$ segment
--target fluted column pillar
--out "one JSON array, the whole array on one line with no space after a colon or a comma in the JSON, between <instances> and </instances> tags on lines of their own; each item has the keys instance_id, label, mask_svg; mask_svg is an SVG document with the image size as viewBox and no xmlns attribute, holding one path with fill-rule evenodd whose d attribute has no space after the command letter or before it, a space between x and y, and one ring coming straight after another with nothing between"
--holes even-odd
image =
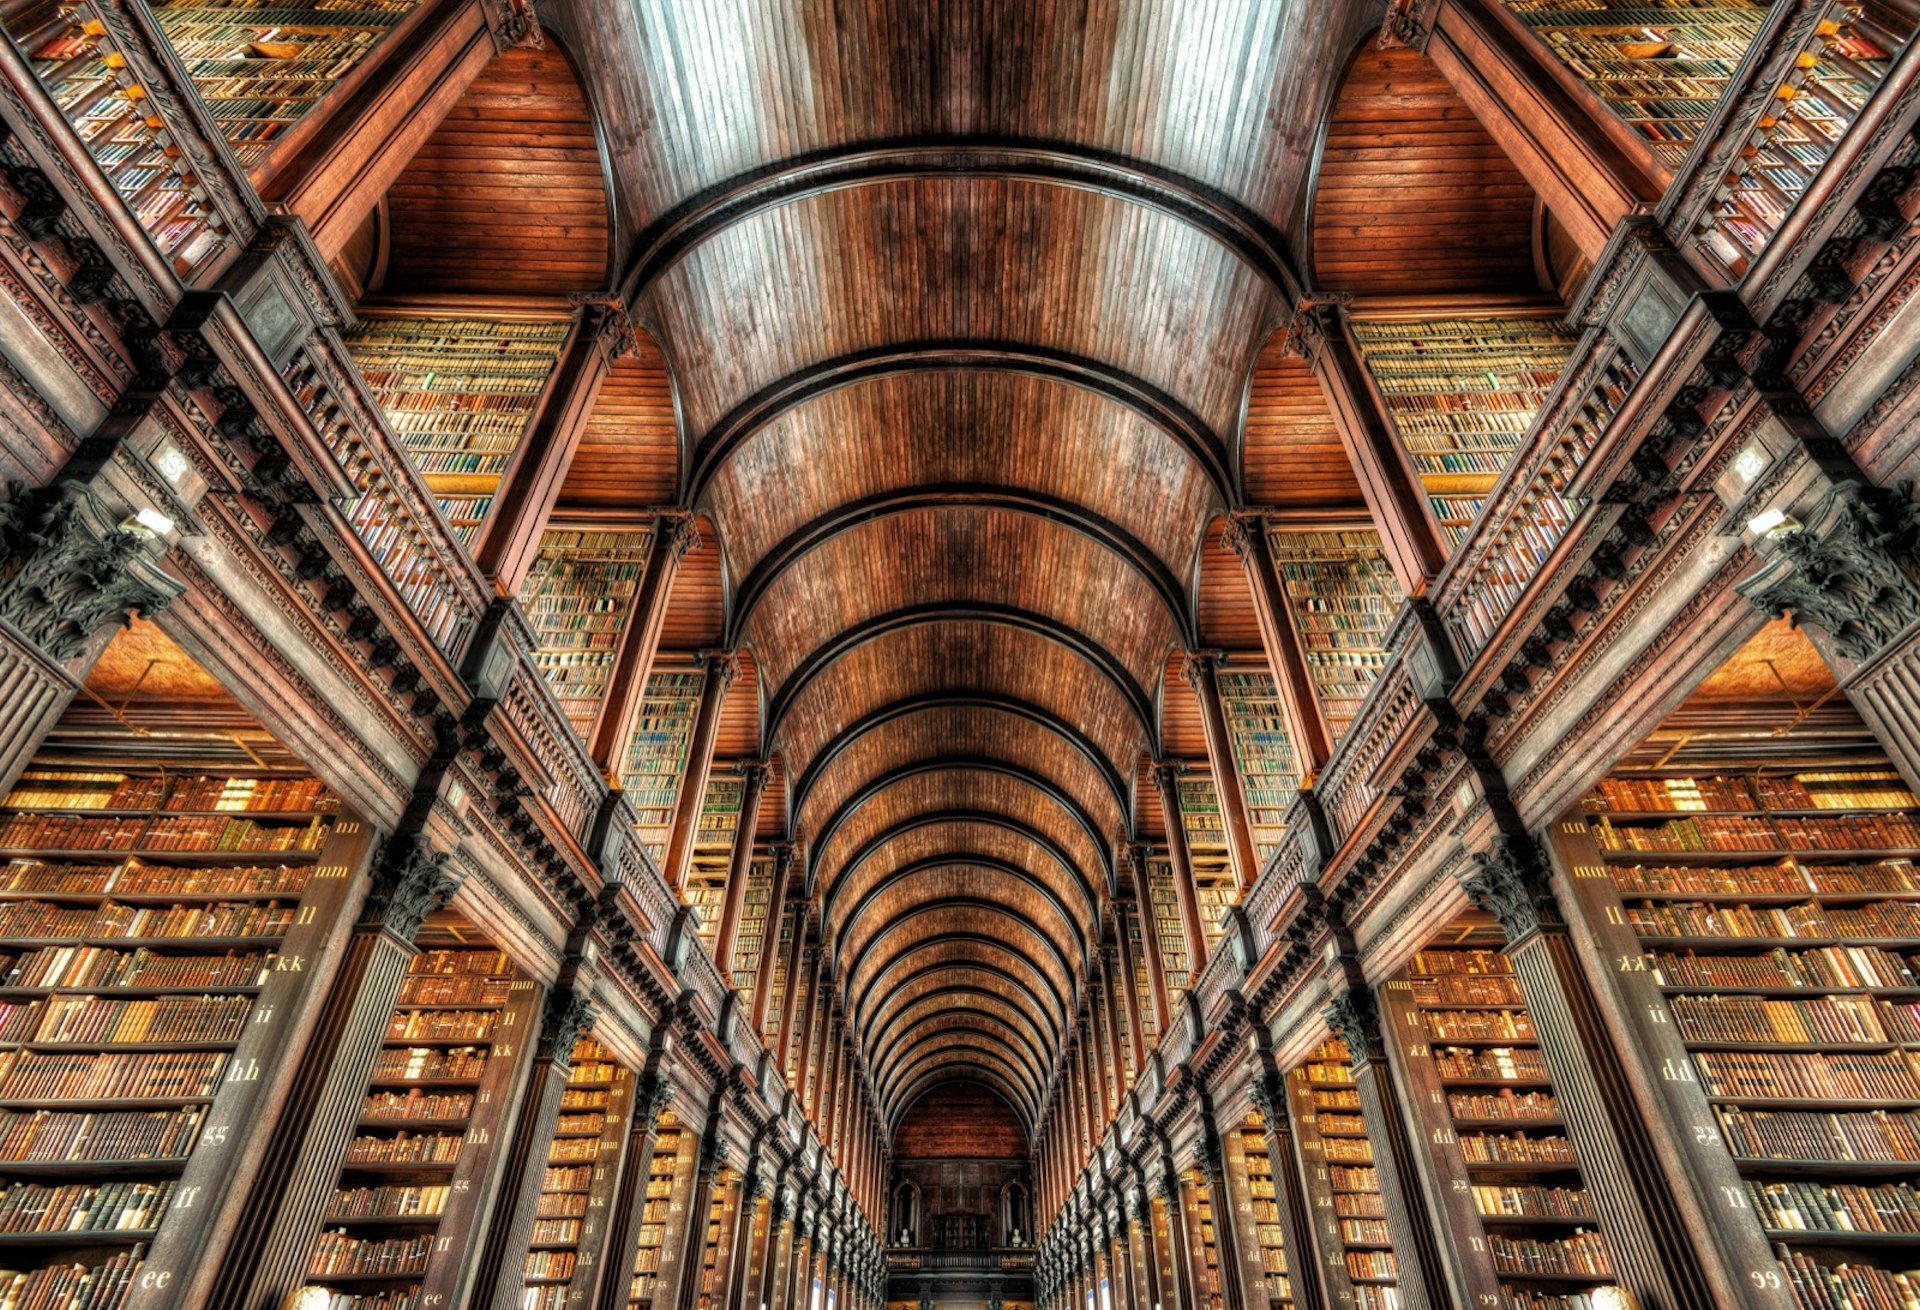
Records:
<instances>
[{"instance_id":1,"label":"fluted column pillar","mask_svg":"<svg viewBox=\"0 0 1920 1310\"><path fill-rule=\"evenodd\" d=\"M670 889L677 893L683 889L690 864L712 766L718 725L727 692L738 670L737 657L730 651L712 652L705 657L706 675L690 738L688 761L676 802L665 864L661 871Z\"/></svg>"}]
</instances>

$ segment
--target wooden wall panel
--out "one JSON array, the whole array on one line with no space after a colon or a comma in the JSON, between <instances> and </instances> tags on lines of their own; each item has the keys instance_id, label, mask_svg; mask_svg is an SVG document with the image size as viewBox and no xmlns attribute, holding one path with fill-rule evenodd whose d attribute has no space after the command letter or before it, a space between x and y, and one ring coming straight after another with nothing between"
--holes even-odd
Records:
<instances>
[{"instance_id":1,"label":"wooden wall panel","mask_svg":"<svg viewBox=\"0 0 1920 1310\"><path fill-rule=\"evenodd\" d=\"M512 49L496 57L422 148L388 193L391 247L385 291L555 295L599 289L608 282L609 216L605 177L585 96L562 50L551 41L545 50Z\"/></svg>"},{"instance_id":2,"label":"wooden wall panel","mask_svg":"<svg viewBox=\"0 0 1920 1310\"><path fill-rule=\"evenodd\" d=\"M600 509L673 504L677 494L678 466L677 432L670 379L664 354L649 333L636 331L637 353L617 362L605 380L559 495L563 506Z\"/></svg>"},{"instance_id":3,"label":"wooden wall panel","mask_svg":"<svg viewBox=\"0 0 1920 1310\"><path fill-rule=\"evenodd\" d=\"M1312 212L1312 251L1317 287L1362 293L1524 292L1536 289L1531 234L1534 196L1530 187L1432 64L1417 51L1368 48L1355 59L1336 99L1322 154Z\"/></svg>"},{"instance_id":4,"label":"wooden wall panel","mask_svg":"<svg viewBox=\"0 0 1920 1310\"><path fill-rule=\"evenodd\" d=\"M1271 336L1258 357L1251 381L1242 436L1242 475L1248 504L1264 507L1363 507L1363 495L1318 382L1304 360L1284 354L1284 333Z\"/></svg>"}]
</instances>

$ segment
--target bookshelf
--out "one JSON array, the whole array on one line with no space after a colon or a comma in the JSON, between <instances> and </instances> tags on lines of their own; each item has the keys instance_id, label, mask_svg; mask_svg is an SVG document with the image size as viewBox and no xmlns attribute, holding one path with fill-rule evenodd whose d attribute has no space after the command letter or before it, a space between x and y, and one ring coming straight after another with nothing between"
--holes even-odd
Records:
<instances>
[{"instance_id":1,"label":"bookshelf","mask_svg":"<svg viewBox=\"0 0 1920 1310\"><path fill-rule=\"evenodd\" d=\"M1402 599L1377 534L1371 531L1304 532L1275 529L1270 534L1272 552L1302 644L1312 686L1336 743L1341 738L1387 659L1384 640Z\"/></svg>"},{"instance_id":2,"label":"bookshelf","mask_svg":"<svg viewBox=\"0 0 1920 1310\"><path fill-rule=\"evenodd\" d=\"M638 816L635 830L637 838L657 865L664 857L670 836L674 809L689 757L692 731L704 683L704 674L698 671L651 673L621 776L621 785Z\"/></svg>"},{"instance_id":3,"label":"bookshelf","mask_svg":"<svg viewBox=\"0 0 1920 1310\"><path fill-rule=\"evenodd\" d=\"M1758 118L1745 148L1734 155L1711 209L1700 219L1700 231L1710 249L1737 274L1744 273L1821 171L1912 34L1911 29L1895 31L1869 21L1857 2L1834 0L1774 94L1773 102Z\"/></svg>"},{"instance_id":4,"label":"bookshelf","mask_svg":"<svg viewBox=\"0 0 1920 1310\"><path fill-rule=\"evenodd\" d=\"M672 1109L659 1110L655 1125L655 1143L645 1195L644 1210L629 1285L628 1306L643 1310L652 1306L662 1290L662 1279L671 1269L663 1266L663 1253L678 1247L680 1227L673 1217L690 1181L693 1162L684 1146L689 1139Z\"/></svg>"},{"instance_id":5,"label":"bookshelf","mask_svg":"<svg viewBox=\"0 0 1920 1310\"><path fill-rule=\"evenodd\" d=\"M1129 951L1133 964L1133 977L1130 981L1135 989L1142 1030L1142 1049L1150 1054L1157 1049L1161 1035L1151 985L1151 979L1144 952L1146 925L1152 922L1154 912L1151 903L1151 879L1149 879L1148 903L1135 906L1134 911L1126 915L1126 930L1129 940Z\"/></svg>"},{"instance_id":6,"label":"bookshelf","mask_svg":"<svg viewBox=\"0 0 1920 1310\"><path fill-rule=\"evenodd\" d=\"M171 129L149 94L111 43L89 0L81 0L40 23L32 22L33 9L0 13L8 34L21 45L45 90L63 112L111 184L179 274L188 276L222 245L229 234L186 157L173 145Z\"/></svg>"},{"instance_id":7,"label":"bookshelf","mask_svg":"<svg viewBox=\"0 0 1920 1310\"><path fill-rule=\"evenodd\" d=\"M1435 515L1450 543L1457 546L1466 536L1493 487L1518 450L1542 404L1557 385L1575 340L1548 317L1485 317L1413 320L1371 320L1355 317L1350 324L1362 356L1383 399L1389 419L1423 483Z\"/></svg>"},{"instance_id":8,"label":"bookshelf","mask_svg":"<svg viewBox=\"0 0 1920 1310\"><path fill-rule=\"evenodd\" d=\"M308 0L155 0L153 13L222 134L247 170L256 173L277 140L359 64L383 36L413 10L420 0Z\"/></svg>"},{"instance_id":9,"label":"bookshelf","mask_svg":"<svg viewBox=\"0 0 1920 1310\"><path fill-rule=\"evenodd\" d=\"M749 864L747 885L742 903L740 922L735 936L732 981L734 987L745 997L751 997L757 982L766 937L773 868L772 858L756 856Z\"/></svg>"},{"instance_id":10,"label":"bookshelf","mask_svg":"<svg viewBox=\"0 0 1920 1310\"><path fill-rule=\"evenodd\" d=\"M1630 126L1667 170L1676 170L1710 117L1766 18L1769 6L1760 0L1589 0L1576 5L1561 0L1502 0L1508 9L1604 104Z\"/></svg>"},{"instance_id":11,"label":"bookshelf","mask_svg":"<svg viewBox=\"0 0 1920 1310\"><path fill-rule=\"evenodd\" d=\"M520 1310L560 1310L583 1303L593 1282L594 1238L609 1212L617 1178L632 1084L630 1072L612 1059L610 1053L590 1036L576 1040L542 1183L536 1217L524 1263Z\"/></svg>"},{"instance_id":12,"label":"bookshelf","mask_svg":"<svg viewBox=\"0 0 1920 1310\"><path fill-rule=\"evenodd\" d=\"M1314 1228L1330 1302L1363 1310L1400 1310L1397 1260L1386 1232L1386 1213L1372 1146L1363 1122L1360 1095L1354 1083L1346 1044L1337 1038L1324 1041L1287 1077L1288 1105L1314 1216Z\"/></svg>"},{"instance_id":13,"label":"bookshelf","mask_svg":"<svg viewBox=\"0 0 1920 1310\"><path fill-rule=\"evenodd\" d=\"M706 1218L705 1239L703 1243L696 1305L716 1310L725 1304L727 1292L724 1256L730 1251L732 1221L736 1219L734 1198L740 1180L737 1171L724 1167L716 1171Z\"/></svg>"},{"instance_id":14,"label":"bookshelf","mask_svg":"<svg viewBox=\"0 0 1920 1310\"><path fill-rule=\"evenodd\" d=\"M1270 1157L1266 1145L1265 1122L1259 1112L1250 1109L1239 1128L1224 1134L1229 1184L1235 1179L1244 1179L1246 1196L1239 1209L1247 1221L1241 1238L1247 1247L1243 1264L1250 1275L1246 1293L1253 1305L1270 1307L1291 1306L1293 1302L1285 1240ZM1252 1277L1256 1270L1260 1277L1256 1283Z\"/></svg>"},{"instance_id":15,"label":"bookshelf","mask_svg":"<svg viewBox=\"0 0 1920 1310\"><path fill-rule=\"evenodd\" d=\"M711 952L723 911L726 881L735 833L740 821L745 781L737 775L722 776L717 770L710 775L693 844L684 892L686 903L695 911L696 931Z\"/></svg>"},{"instance_id":16,"label":"bookshelf","mask_svg":"<svg viewBox=\"0 0 1920 1310\"><path fill-rule=\"evenodd\" d=\"M1182 822L1185 827L1207 949L1210 956L1226 934L1231 907L1237 903L1238 895L1218 792L1210 775L1190 774L1178 780Z\"/></svg>"},{"instance_id":17,"label":"bookshelf","mask_svg":"<svg viewBox=\"0 0 1920 1310\"><path fill-rule=\"evenodd\" d=\"M347 907L354 872L365 865L370 835L317 780L296 771L242 768L220 774L159 760L112 768L122 755L94 739L99 767L73 767L70 745L57 761L37 760L0 804L0 1171L0 1302L54 1310L121 1304L137 1280L195 1263L201 1232L191 1201L226 1189L272 1104L266 1090L288 1032L319 999L311 971L287 972L275 961L318 956Z\"/></svg>"},{"instance_id":18,"label":"bookshelf","mask_svg":"<svg viewBox=\"0 0 1920 1310\"><path fill-rule=\"evenodd\" d=\"M467 1262L466 1239L485 1223L480 1207L495 1169L504 1113L512 1109L512 1090L529 1052L517 1038L534 1024L540 988L518 976L507 955L486 945L471 925L444 915L429 921L417 940L421 949L408 968L308 1271L308 1285L328 1291L336 1310L387 1310L396 1305L452 1304Z\"/></svg>"},{"instance_id":19,"label":"bookshelf","mask_svg":"<svg viewBox=\"0 0 1920 1310\"><path fill-rule=\"evenodd\" d=\"M568 321L511 321L473 317L373 313L363 310L361 325L345 340L369 387L458 539L471 546L491 507L494 494L519 445L567 335Z\"/></svg>"},{"instance_id":20,"label":"bookshelf","mask_svg":"<svg viewBox=\"0 0 1920 1310\"><path fill-rule=\"evenodd\" d=\"M1240 775L1248 811L1251 837L1262 868L1278 850L1285 833L1285 815L1297 792L1300 775L1277 685L1270 672L1221 671L1217 678L1236 765Z\"/></svg>"},{"instance_id":21,"label":"bookshelf","mask_svg":"<svg viewBox=\"0 0 1920 1310\"><path fill-rule=\"evenodd\" d=\"M1152 856L1147 860L1148 904L1143 908L1149 917L1161 949L1162 968L1170 1010L1175 1007L1188 986L1191 967L1171 862L1163 856Z\"/></svg>"},{"instance_id":22,"label":"bookshelf","mask_svg":"<svg viewBox=\"0 0 1920 1310\"><path fill-rule=\"evenodd\" d=\"M765 1021L760 1036L764 1047L770 1051L775 1051L779 1033L780 1017L788 981L787 963L790 955L793 934L797 929L797 914L787 905L782 905L775 911L777 922L774 941L771 948L774 952L768 974L769 994L764 1007Z\"/></svg>"},{"instance_id":23,"label":"bookshelf","mask_svg":"<svg viewBox=\"0 0 1920 1310\"><path fill-rule=\"evenodd\" d=\"M1405 1059L1409 1099L1445 1108L1444 1126L1421 1139L1472 1295L1498 1295L1501 1304L1536 1310L1583 1310L1595 1289L1612 1282L1610 1259L1586 1190L1579 1160L1565 1129L1548 1069L1498 928L1482 916L1469 913L1441 935L1436 945L1416 954L1402 977L1383 988L1387 1026Z\"/></svg>"},{"instance_id":24,"label":"bookshelf","mask_svg":"<svg viewBox=\"0 0 1920 1310\"><path fill-rule=\"evenodd\" d=\"M1212 1184L1205 1171L1197 1166L1188 1170L1185 1182L1191 1221L1190 1231L1194 1240L1190 1254L1194 1267L1199 1310L1227 1310L1220 1264L1219 1241Z\"/></svg>"},{"instance_id":25,"label":"bookshelf","mask_svg":"<svg viewBox=\"0 0 1920 1310\"><path fill-rule=\"evenodd\" d=\"M1622 763L1553 834L1581 920L1591 923L1599 946L1645 965L1614 980L1641 1042L1640 1059L1684 1073L1660 1085L1668 1113L1703 1127L1682 1143L1687 1167L1723 1206L1709 1218L1755 1259L1776 1261L1786 1298L1801 1306L1908 1304L1920 1241L1920 871L1920 803L1854 719L1738 752L1712 743L1758 720L1752 712L1731 709L1680 750L1644 748Z\"/></svg>"},{"instance_id":26,"label":"bookshelf","mask_svg":"<svg viewBox=\"0 0 1920 1310\"><path fill-rule=\"evenodd\" d=\"M545 533L518 598L537 640L533 658L559 701L561 709L583 739L590 737L617 658L618 648L651 544L651 531L591 531L552 528Z\"/></svg>"},{"instance_id":27,"label":"bookshelf","mask_svg":"<svg viewBox=\"0 0 1920 1310\"><path fill-rule=\"evenodd\" d=\"M796 1091L800 1090L800 1069L803 1043L801 1039L804 1032L806 1017L815 1000L812 971L806 967L804 954L801 976L794 982L797 989L793 1010L795 1030L790 1042L784 1074L789 1085ZM799 905L793 915L795 931L804 931L806 909Z\"/></svg>"}]
</instances>

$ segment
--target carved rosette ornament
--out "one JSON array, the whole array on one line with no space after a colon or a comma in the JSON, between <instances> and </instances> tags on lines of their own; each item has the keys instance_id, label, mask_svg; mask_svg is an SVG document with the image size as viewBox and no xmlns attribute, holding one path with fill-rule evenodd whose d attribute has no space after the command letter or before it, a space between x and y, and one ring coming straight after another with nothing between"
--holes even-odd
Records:
<instances>
[{"instance_id":1,"label":"carved rosette ornament","mask_svg":"<svg viewBox=\"0 0 1920 1310\"><path fill-rule=\"evenodd\" d=\"M371 885L359 917L360 925L378 928L411 945L426 917L446 905L458 888L460 882L446 871L449 855L433 851L424 836L418 833L389 837L375 863Z\"/></svg>"},{"instance_id":2,"label":"carved rosette ornament","mask_svg":"<svg viewBox=\"0 0 1920 1310\"><path fill-rule=\"evenodd\" d=\"M1354 986L1330 999L1324 1009L1324 1016L1331 1030L1341 1037L1348 1049L1350 1066L1357 1073L1371 1062L1385 1060L1385 1051L1377 1004L1371 992L1363 986Z\"/></svg>"},{"instance_id":3,"label":"carved rosette ornament","mask_svg":"<svg viewBox=\"0 0 1920 1310\"><path fill-rule=\"evenodd\" d=\"M1920 507L1911 502L1911 483L1900 483L1894 492L1848 487L1833 491L1814 515L1815 526L1784 532L1774 538L1776 555L1772 565L1739 588L1756 608L1770 617L1788 616L1795 625L1810 624L1825 632L1841 655L1856 664L1869 662L1920 619Z\"/></svg>"},{"instance_id":4,"label":"carved rosette ornament","mask_svg":"<svg viewBox=\"0 0 1920 1310\"><path fill-rule=\"evenodd\" d=\"M539 1058L565 1062L569 1060L579 1036L592 1026L598 1012L591 1000L570 987L556 989L546 1000L537 1052Z\"/></svg>"},{"instance_id":5,"label":"carved rosette ornament","mask_svg":"<svg viewBox=\"0 0 1920 1310\"><path fill-rule=\"evenodd\" d=\"M1461 878L1461 884L1475 904L1495 917L1512 946L1545 929L1564 927L1564 921L1553 893L1546 870L1531 840L1520 836L1500 836L1490 851L1473 853L1475 869Z\"/></svg>"},{"instance_id":6,"label":"carved rosette ornament","mask_svg":"<svg viewBox=\"0 0 1920 1310\"><path fill-rule=\"evenodd\" d=\"M151 619L165 610L180 588L153 566L148 537L111 524L92 493L73 483L35 490L10 482L8 500L0 506L0 616L52 661L63 663L81 654L94 634L110 624L126 627L135 613Z\"/></svg>"}]
</instances>

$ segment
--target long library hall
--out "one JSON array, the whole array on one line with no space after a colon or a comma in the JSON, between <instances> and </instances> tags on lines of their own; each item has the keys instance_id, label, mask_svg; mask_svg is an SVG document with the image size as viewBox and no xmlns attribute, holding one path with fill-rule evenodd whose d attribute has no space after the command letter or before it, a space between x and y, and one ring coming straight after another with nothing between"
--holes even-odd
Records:
<instances>
[{"instance_id":1,"label":"long library hall","mask_svg":"<svg viewBox=\"0 0 1920 1310\"><path fill-rule=\"evenodd\" d=\"M0 1310L1920 1310L1920 0L0 0Z\"/></svg>"}]
</instances>

